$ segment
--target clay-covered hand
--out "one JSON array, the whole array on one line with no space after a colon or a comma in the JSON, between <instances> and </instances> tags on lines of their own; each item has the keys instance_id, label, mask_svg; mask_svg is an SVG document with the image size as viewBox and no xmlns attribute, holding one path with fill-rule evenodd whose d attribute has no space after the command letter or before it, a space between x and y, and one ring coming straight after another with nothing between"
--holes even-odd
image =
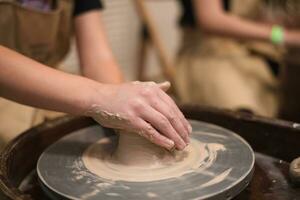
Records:
<instances>
[{"instance_id":1,"label":"clay-covered hand","mask_svg":"<svg viewBox=\"0 0 300 200\"><path fill-rule=\"evenodd\" d=\"M100 124L105 127L113 128L121 130L125 132L135 132L146 138L152 142L169 150L175 147L180 150L184 149L189 142L189 136L192 128L172 99L164 92L170 87L170 83L166 82L159 84L152 82L135 82L112 85L104 85L104 86L93 99L90 107L85 114L92 117Z\"/></svg>"}]
</instances>

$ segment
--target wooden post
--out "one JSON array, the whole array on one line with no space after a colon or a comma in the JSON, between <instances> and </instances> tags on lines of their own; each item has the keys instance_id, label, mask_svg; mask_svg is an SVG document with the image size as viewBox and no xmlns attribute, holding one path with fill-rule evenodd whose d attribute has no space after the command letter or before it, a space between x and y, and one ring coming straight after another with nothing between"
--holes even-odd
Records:
<instances>
[{"instance_id":1,"label":"wooden post","mask_svg":"<svg viewBox=\"0 0 300 200\"><path fill-rule=\"evenodd\" d=\"M150 38L153 44L157 51L157 53L162 70L163 74L166 78L172 85L172 93L176 95L177 97L175 90L174 91L175 81L175 72L173 63L171 61L167 55L166 50L160 37L158 31L155 26L155 24L147 9L145 5L144 0L134 0L138 13L139 14L149 33Z\"/></svg>"}]
</instances>

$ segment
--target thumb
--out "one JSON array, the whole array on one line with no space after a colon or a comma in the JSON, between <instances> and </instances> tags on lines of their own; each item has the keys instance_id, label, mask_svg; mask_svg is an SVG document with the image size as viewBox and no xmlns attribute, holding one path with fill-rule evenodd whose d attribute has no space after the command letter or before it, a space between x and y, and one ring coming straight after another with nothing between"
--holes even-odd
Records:
<instances>
[{"instance_id":1,"label":"thumb","mask_svg":"<svg viewBox=\"0 0 300 200\"><path fill-rule=\"evenodd\" d=\"M165 92L170 88L171 84L169 81L166 81L158 84L159 88L163 90Z\"/></svg>"}]
</instances>

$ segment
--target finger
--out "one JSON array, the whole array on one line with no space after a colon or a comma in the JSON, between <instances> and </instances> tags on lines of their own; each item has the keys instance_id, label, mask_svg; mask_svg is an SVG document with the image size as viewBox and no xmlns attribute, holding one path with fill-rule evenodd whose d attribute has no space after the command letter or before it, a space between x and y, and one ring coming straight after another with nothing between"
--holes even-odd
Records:
<instances>
[{"instance_id":1,"label":"finger","mask_svg":"<svg viewBox=\"0 0 300 200\"><path fill-rule=\"evenodd\" d=\"M171 84L169 81L167 81L157 84L159 87L161 89L165 92L170 88Z\"/></svg>"},{"instance_id":2,"label":"finger","mask_svg":"<svg viewBox=\"0 0 300 200\"><path fill-rule=\"evenodd\" d=\"M143 109L143 112L142 112L140 117L149 123L159 132L163 135L166 136L174 142L177 149L182 150L186 147L186 143L184 141L181 137L181 136L177 134L177 133L169 121L164 115L157 111L153 108L149 106L145 106Z\"/></svg>"},{"instance_id":3,"label":"finger","mask_svg":"<svg viewBox=\"0 0 300 200\"><path fill-rule=\"evenodd\" d=\"M172 108L174 113L175 113L179 116L180 120L188 134L191 134L192 130L192 126L190 124L186 119L183 114L179 109L178 107L171 97L170 97L164 92L159 92L158 96L163 100L161 101L163 101Z\"/></svg>"},{"instance_id":4,"label":"finger","mask_svg":"<svg viewBox=\"0 0 300 200\"><path fill-rule=\"evenodd\" d=\"M192 128L188 121L187 121L182 113L177 107L174 101L165 93L162 93L164 94L160 96L164 99L166 98L170 100L171 101L164 101L168 104L172 106L174 111L176 112L177 109L178 116L179 114L181 120L184 125L185 123L185 126L184 126L188 133L189 135L192 131ZM163 90L165 92L169 89L171 85L170 82L166 81L165 82L158 84L159 88Z\"/></svg>"},{"instance_id":5,"label":"finger","mask_svg":"<svg viewBox=\"0 0 300 200\"><path fill-rule=\"evenodd\" d=\"M140 119L136 122L137 124L138 129L137 133L143 137L144 137L150 141L151 142L157 145L167 149L171 151L174 148L175 144L173 141L162 135L154 128L148 123L145 121L141 119Z\"/></svg>"},{"instance_id":6,"label":"finger","mask_svg":"<svg viewBox=\"0 0 300 200\"><path fill-rule=\"evenodd\" d=\"M162 100L163 101L158 101L152 104L153 108L159 112L161 112L169 121L176 131L181 137L187 144L190 142L189 139L189 134L185 127L180 118L180 115L173 110L173 108L168 105Z\"/></svg>"}]
</instances>

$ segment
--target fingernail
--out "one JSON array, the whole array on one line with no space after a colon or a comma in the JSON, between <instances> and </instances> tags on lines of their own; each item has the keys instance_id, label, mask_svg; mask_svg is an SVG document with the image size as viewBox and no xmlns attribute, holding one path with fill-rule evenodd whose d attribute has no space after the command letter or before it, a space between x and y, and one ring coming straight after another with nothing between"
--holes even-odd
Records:
<instances>
[{"instance_id":1,"label":"fingernail","mask_svg":"<svg viewBox=\"0 0 300 200\"><path fill-rule=\"evenodd\" d=\"M182 138L187 145L189 142L189 133L184 134L186 135L181 135Z\"/></svg>"},{"instance_id":2,"label":"fingernail","mask_svg":"<svg viewBox=\"0 0 300 200\"><path fill-rule=\"evenodd\" d=\"M176 149L175 145L170 149L169 150L170 152L174 152Z\"/></svg>"},{"instance_id":3,"label":"fingernail","mask_svg":"<svg viewBox=\"0 0 300 200\"><path fill-rule=\"evenodd\" d=\"M166 145L169 147L166 147L170 150L174 148L175 147L175 143L171 140L167 139L166 141Z\"/></svg>"},{"instance_id":4,"label":"fingernail","mask_svg":"<svg viewBox=\"0 0 300 200\"><path fill-rule=\"evenodd\" d=\"M164 91L167 91L170 87L171 86L170 82L166 81L162 83L160 83L158 84L160 88Z\"/></svg>"},{"instance_id":5,"label":"fingernail","mask_svg":"<svg viewBox=\"0 0 300 200\"><path fill-rule=\"evenodd\" d=\"M188 135L185 139L187 145L188 144L190 143L190 139Z\"/></svg>"},{"instance_id":6,"label":"fingernail","mask_svg":"<svg viewBox=\"0 0 300 200\"><path fill-rule=\"evenodd\" d=\"M159 84L166 86L171 86L171 83L169 81L165 81Z\"/></svg>"},{"instance_id":7,"label":"fingernail","mask_svg":"<svg viewBox=\"0 0 300 200\"><path fill-rule=\"evenodd\" d=\"M186 144L184 143L182 143L178 145L178 149L181 150L183 150L186 146Z\"/></svg>"},{"instance_id":8,"label":"fingernail","mask_svg":"<svg viewBox=\"0 0 300 200\"><path fill-rule=\"evenodd\" d=\"M192 127L189 123L188 126L188 130L190 135L192 132Z\"/></svg>"}]
</instances>

